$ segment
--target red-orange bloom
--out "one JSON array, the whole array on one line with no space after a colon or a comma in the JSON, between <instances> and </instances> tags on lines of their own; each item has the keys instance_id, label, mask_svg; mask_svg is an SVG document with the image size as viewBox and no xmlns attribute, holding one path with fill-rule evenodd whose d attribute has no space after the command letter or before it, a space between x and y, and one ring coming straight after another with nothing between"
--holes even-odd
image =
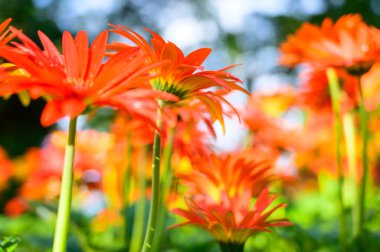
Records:
<instances>
[{"instance_id":1,"label":"red-orange bloom","mask_svg":"<svg viewBox=\"0 0 380 252\"><path fill-rule=\"evenodd\" d=\"M125 26L121 26L112 25L111 32L119 34L127 38L140 48L144 53L149 54L149 61L154 63L165 60L169 63L154 69L157 74L157 78L152 79L151 82L154 89L166 92L177 96L180 100L170 104L177 106L190 105L196 102L200 102L204 104L211 116L211 122L217 120L224 126L222 103L228 104L232 107L223 97L224 94L234 90L238 90L246 92L238 83L242 82L230 73L226 72L231 66L219 70L211 71L203 70L202 64L211 52L210 48L202 48L192 52L185 57L183 53L173 42L167 42L157 34L149 30L146 30L152 35L151 44L138 34ZM118 42L110 45L109 48L118 51L129 50L134 47L130 45ZM219 88L223 93L212 91L211 88Z\"/></svg>"},{"instance_id":2,"label":"red-orange bloom","mask_svg":"<svg viewBox=\"0 0 380 252\"><path fill-rule=\"evenodd\" d=\"M11 41L15 36L14 34L10 32L7 28L10 23L12 19L10 18L8 18L0 24L0 45L4 45Z\"/></svg>"},{"instance_id":3,"label":"red-orange bloom","mask_svg":"<svg viewBox=\"0 0 380 252\"><path fill-rule=\"evenodd\" d=\"M271 203L276 199L277 195L270 197L268 189L264 189L257 198L253 208L250 207L251 199L251 195L245 191L237 197L230 198L224 194L219 202L212 201L208 198L199 195L195 195L186 201L189 210L179 209L174 209L173 212L187 219L186 222L173 226L176 227L186 225L193 225L198 226L210 232L218 242L228 244L243 244L250 236L262 231L271 232L268 228L274 226L286 226L293 225L286 219L276 219L268 220L271 214L279 208L287 206L282 202L272 208L268 209Z\"/></svg>"},{"instance_id":4,"label":"red-orange bloom","mask_svg":"<svg viewBox=\"0 0 380 252\"><path fill-rule=\"evenodd\" d=\"M25 212L28 208L28 206L27 202L22 199L15 197L17 198L13 198L7 202L4 208L4 212L7 216L12 217L16 217L20 215Z\"/></svg>"},{"instance_id":5,"label":"red-orange bloom","mask_svg":"<svg viewBox=\"0 0 380 252\"><path fill-rule=\"evenodd\" d=\"M6 85L1 85L0 94L16 93L21 90L28 90L33 98L44 96L47 100L47 104L42 114L41 121L43 125L50 125L65 116L75 117L83 113L88 106L110 105L121 108L134 115L145 118L152 106L156 111L155 100L158 92L152 90L147 81L151 77L147 72L161 63L160 62L153 65L146 65L146 56L142 54L135 47L118 53L103 63L106 49L108 33L104 31L100 33L89 47L87 33L81 30L74 39L69 32L64 32L62 40L62 55L47 36L41 32L38 32L43 48L41 49L25 35L11 27L12 32L16 34L21 43L14 43L15 47L5 46L0 47L0 56L28 72L31 76L11 76L3 74L2 78ZM171 99L166 94L164 98Z\"/></svg>"},{"instance_id":6,"label":"red-orange bloom","mask_svg":"<svg viewBox=\"0 0 380 252\"><path fill-rule=\"evenodd\" d=\"M46 138L45 144L42 148L29 150L23 161L25 168L19 167L16 168L29 170L28 178L22 186L20 192L23 197L29 199L47 199L56 197L59 193L59 188L61 175L62 165L64 161L64 153L67 136L67 132L55 131ZM76 139L76 153L74 161L75 173L75 179L84 184L94 186L100 183L100 178L103 173L108 157L107 153L113 146L113 141L112 136L107 133L101 132L97 132L93 130L87 130L85 131L78 131ZM99 174L99 181L95 181L91 178L97 177ZM96 175L91 177L90 175Z\"/></svg>"},{"instance_id":7,"label":"red-orange bloom","mask_svg":"<svg viewBox=\"0 0 380 252\"><path fill-rule=\"evenodd\" d=\"M367 73L361 78L361 82L363 86L363 95L365 98L365 103L366 109L370 111L375 110L380 102L380 91L379 93L380 87L380 63L376 63L371 69L368 73Z\"/></svg>"},{"instance_id":8,"label":"red-orange bloom","mask_svg":"<svg viewBox=\"0 0 380 252\"><path fill-rule=\"evenodd\" d=\"M290 35L287 41L282 44L280 48L282 52L280 63L289 66L293 66L302 63L310 63L324 66L343 67L347 68L352 74L361 74L367 72L372 65L380 58L380 30L365 23L359 14L349 14L342 17L334 23L330 18L326 18L320 27L309 23L303 24L299 30L294 35Z\"/></svg>"},{"instance_id":9,"label":"red-orange bloom","mask_svg":"<svg viewBox=\"0 0 380 252\"><path fill-rule=\"evenodd\" d=\"M317 112L330 111L332 110L331 101L331 96L327 77L325 69L321 68L317 68L313 67L315 68L310 68L300 74L301 82L300 93L299 97L301 105L302 105ZM341 93L341 105L344 111L352 109L357 105L358 89L358 84L356 78L348 74L344 71L337 69L335 70L338 75L342 92Z\"/></svg>"},{"instance_id":10,"label":"red-orange bloom","mask_svg":"<svg viewBox=\"0 0 380 252\"><path fill-rule=\"evenodd\" d=\"M285 150L293 151L300 147L299 141L294 141L294 138L298 135L298 131L296 127L290 127L286 125L286 121L280 117L282 115L296 104L296 93L294 89L287 88L283 91L279 91L273 94L254 93L250 95L247 105L240 111L244 122L245 123L250 134L250 138L248 138L247 145L256 149L260 149L267 154L273 159L277 158ZM276 109L272 107L276 105Z\"/></svg>"},{"instance_id":11,"label":"red-orange bloom","mask_svg":"<svg viewBox=\"0 0 380 252\"><path fill-rule=\"evenodd\" d=\"M13 170L14 170L12 161L9 159L5 151L0 147L0 171L2 175L0 177L0 191L6 187L6 184L8 180L13 174Z\"/></svg>"},{"instance_id":12,"label":"red-orange bloom","mask_svg":"<svg viewBox=\"0 0 380 252\"><path fill-rule=\"evenodd\" d=\"M189 210L181 209L174 209L173 212L187 219L186 222L173 226L176 227L189 224L198 226L203 228L210 232L220 243L235 244L243 244L248 237L260 231L271 231L266 228L273 226L286 226L292 224L285 219L268 220L271 214L277 209L286 205L281 203L268 210L269 205L274 201L277 196L270 197L266 185L271 179L271 169L267 162L258 160L246 152L234 153L218 156L214 155L208 160L196 162L194 165L192 174L179 177L183 183L189 187L188 196L185 200ZM254 207L251 207L251 199L258 195Z\"/></svg>"},{"instance_id":13,"label":"red-orange bloom","mask_svg":"<svg viewBox=\"0 0 380 252\"><path fill-rule=\"evenodd\" d=\"M219 199L224 192L230 197L235 197L247 189L252 190L251 193L255 195L272 179L272 171L269 162L252 155L252 153L246 152L237 152L221 155L212 154L208 159L200 159L194 162L193 167L193 172L188 175L181 176L182 183L188 186L192 194L207 194L212 195L215 199Z\"/></svg>"}]
</instances>

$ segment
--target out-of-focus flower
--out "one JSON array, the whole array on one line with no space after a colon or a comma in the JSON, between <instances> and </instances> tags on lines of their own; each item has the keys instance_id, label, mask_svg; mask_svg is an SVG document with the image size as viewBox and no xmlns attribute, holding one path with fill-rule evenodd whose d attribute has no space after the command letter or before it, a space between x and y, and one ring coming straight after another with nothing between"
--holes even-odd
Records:
<instances>
[{"instance_id":1,"label":"out-of-focus flower","mask_svg":"<svg viewBox=\"0 0 380 252\"><path fill-rule=\"evenodd\" d=\"M183 53L173 42L167 42L157 34L149 30L148 31L152 35L151 44L138 34L127 27L120 25L112 25L111 32L121 35L133 42L141 50L149 56L149 62L156 62L165 61L169 63L154 69L154 71L158 76L150 81L154 89L172 94L180 99L174 102L165 102L165 106L188 106L190 107L199 102L204 105L211 116L211 123L218 119L224 130L224 124L222 104L226 104L233 108L223 96L228 93L234 90L238 90L246 92L238 83L242 82L230 73L226 72L231 66L219 70L211 71L203 70L202 64L211 52L210 48L202 48L192 52L185 57ZM118 42L110 45L109 49L121 52L125 50L130 50L133 46ZM214 91L210 88L218 88L219 90Z\"/></svg>"},{"instance_id":2,"label":"out-of-focus flower","mask_svg":"<svg viewBox=\"0 0 380 252\"><path fill-rule=\"evenodd\" d=\"M293 107L295 106L297 101L295 89L287 88L282 91L277 92L273 94L267 94L255 93L250 95L246 106L242 108L240 113L247 128L250 134L247 139L250 141L247 146L261 149L269 155L273 159L278 157L282 151L287 150L293 151L302 147L303 143L300 141L293 141L299 132L297 127L287 125L282 116ZM277 110L270 108L275 104L281 104L281 108Z\"/></svg>"},{"instance_id":3,"label":"out-of-focus flower","mask_svg":"<svg viewBox=\"0 0 380 252\"><path fill-rule=\"evenodd\" d=\"M320 27L309 23L304 23L298 31L294 35L290 35L287 41L281 44L280 49L282 53L280 59L280 63L288 66L293 66L304 63L309 63L327 67L343 67L349 71L352 75L361 75L367 72L375 62L379 60L380 50L380 30L365 23L359 14L349 14L341 17L335 23L329 18L325 19Z\"/></svg>"},{"instance_id":4,"label":"out-of-focus flower","mask_svg":"<svg viewBox=\"0 0 380 252\"><path fill-rule=\"evenodd\" d=\"M6 63L2 63L4 64L0 64L0 72L6 72L10 74L12 76L29 76L29 74L27 72L20 68L17 68L14 64ZM25 91L21 91L17 94L22 105L24 106L28 106L30 102L30 97L27 91L23 90ZM7 81L5 79L2 85L6 85ZM8 98L8 94L4 96L5 99Z\"/></svg>"},{"instance_id":5,"label":"out-of-focus flower","mask_svg":"<svg viewBox=\"0 0 380 252\"><path fill-rule=\"evenodd\" d=\"M15 36L15 34L11 33L8 27L8 30L7 28L8 26L12 20L13 19L9 18L5 20L0 24L0 45L4 45L11 41Z\"/></svg>"},{"instance_id":6,"label":"out-of-focus flower","mask_svg":"<svg viewBox=\"0 0 380 252\"><path fill-rule=\"evenodd\" d=\"M302 149L300 149L295 153L295 157L294 159L297 166L302 171L308 171L315 175L317 174L326 173L333 177L337 177L338 173L336 165L336 156L335 152L336 148L331 137L333 133L333 129L331 128L332 122L332 117L326 113L322 115L311 113L309 116L304 128L300 135L307 139ZM343 140L341 143L342 166L344 175L348 175L348 170L345 144Z\"/></svg>"},{"instance_id":7,"label":"out-of-focus flower","mask_svg":"<svg viewBox=\"0 0 380 252\"><path fill-rule=\"evenodd\" d=\"M119 211L109 210L111 209L106 209L102 211L91 221L91 226L94 231L99 233L107 231L108 228L122 227L123 223L123 218L120 214Z\"/></svg>"},{"instance_id":8,"label":"out-of-focus flower","mask_svg":"<svg viewBox=\"0 0 380 252\"><path fill-rule=\"evenodd\" d=\"M50 199L55 198L59 194L61 171L64 160L65 139L67 138L66 132L57 131L49 135L43 147L39 149L31 149L23 159L18 160L17 164L20 169L29 171L28 179L23 184L20 191L22 196L28 199ZM109 134L90 130L78 132L76 140L76 155L74 161L74 167L76 175L75 179L83 184L91 184L91 186L97 184L99 188L101 183L100 178L104 171L104 167L108 157L108 152L113 145L113 140ZM94 181L88 178L89 172L95 172L99 174L99 181Z\"/></svg>"},{"instance_id":9,"label":"out-of-focus flower","mask_svg":"<svg viewBox=\"0 0 380 252\"><path fill-rule=\"evenodd\" d=\"M6 204L4 208L4 213L8 216L12 217L16 217L20 215L25 212L28 208L28 204L25 201L25 200L18 198L14 198L9 201Z\"/></svg>"},{"instance_id":10,"label":"out-of-focus flower","mask_svg":"<svg viewBox=\"0 0 380 252\"><path fill-rule=\"evenodd\" d=\"M209 132L200 129L197 125L197 121L188 121L186 122L179 122L175 128L174 145L173 149L174 151L173 155L177 155L180 157L186 156L192 160L203 159L207 159L210 155L212 153L210 144L210 136ZM175 169L175 165L173 168Z\"/></svg>"},{"instance_id":11,"label":"out-of-focus flower","mask_svg":"<svg viewBox=\"0 0 380 252\"><path fill-rule=\"evenodd\" d=\"M274 118L282 116L285 113L292 108L297 105L297 90L293 87L289 85L285 85L277 90L271 93L263 93L255 92L255 94L251 94L248 104L255 106L250 109L257 109L261 111L267 115Z\"/></svg>"},{"instance_id":12,"label":"out-of-focus flower","mask_svg":"<svg viewBox=\"0 0 380 252\"><path fill-rule=\"evenodd\" d=\"M369 72L364 75L361 79L361 80L363 87L363 95L365 98L364 102L367 109L367 110L372 111L378 108L380 101L380 63L375 63Z\"/></svg>"},{"instance_id":13,"label":"out-of-focus flower","mask_svg":"<svg viewBox=\"0 0 380 252\"><path fill-rule=\"evenodd\" d=\"M125 145L127 142L134 147L138 147L154 143L153 142L154 134L154 129L150 127L144 121L132 118L127 115L123 113L118 113L112 125L112 134L115 139L115 145Z\"/></svg>"},{"instance_id":14,"label":"out-of-focus flower","mask_svg":"<svg viewBox=\"0 0 380 252\"><path fill-rule=\"evenodd\" d=\"M300 105L304 106L317 112L331 112L332 108L331 103L331 96L327 77L325 69L321 68L311 67L302 72L300 76L301 80L301 85L299 93ZM344 71L337 69L336 72L339 78L342 92L340 94L341 109L344 111L347 111L354 108L357 104L358 92L358 86L357 79L348 74Z\"/></svg>"},{"instance_id":15,"label":"out-of-focus flower","mask_svg":"<svg viewBox=\"0 0 380 252\"><path fill-rule=\"evenodd\" d=\"M14 170L14 166L12 162L8 157L5 151L0 146L0 174L1 172L0 181L0 190L1 190L5 187L8 180L13 174Z\"/></svg>"},{"instance_id":16,"label":"out-of-focus flower","mask_svg":"<svg viewBox=\"0 0 380 252\"><path fill-rule=\"evenodd\" d=\"M16 35L13 33L8 29L6 29L10 23L11 22L11 18L7 18L4 22L0 24L0 45L5 45L11 41ZM15 76L19 75L24 76L29 74L22 69L18 68L13 64L7 63L3 63L1 64L0 65L0 72L7 72L11 75ZM22 105L27 106L30 102L30 98L27 92L23 91L19 93L18 94L19 98ZM5 98L7 98L6 95Z\"/></svg>"},{"instance_id":17,"label":"out-of-focus flower","mask_svg":"<svg viewBox=\"0 0 380 252\"><path fill-rule=\"evenodd\" d=\"M194 162L192 172L193 173L179 177L181 179L182 183L188 186L191 194L207 194L212 196L218 201L224 193L229 197L235 197L247 189L252 190L251 193L255 195L272 180L273 172L269 162L256 156L252 156L252 152L238 152L222 155L213 154L207 159L200 159Z\"/></svg>"},{"instance_id":18,"label":"out-of-focus flower","mask_svg":"<svg viewBox=\"0 0 380 252\"><path fill-rule=\"evenodd\" d=\"M111 135L113 139L112 146L108 149L106 161L102 170L102 188L108 203L109 208L121 210L124 206L125 202L134 202L142 195L146 195L146 191L142 192L138 190L135 186L140 176L141 170L144 170L144 175L148 181L151 177L151 168L152 162L151 153L148 147L152 144L154 136L154 129L142 121L120 113L116 117L111 127ZM128 195L125 195L125 189L127 185L129 189ZM166 134L163 130L161 133Z\"/></svg>"},{"instance_id":19,"label":"out-of-focus flower","mask_svg":"<svg viewBox=\"0 0 380 252\"><path fill-rule=\"evenodd\" d=\"M77 172L89 170L102 170L106 161L108 151L113 147L114 141L112 137L109 133L96 131L97 130L85 130L77 132L76 141L76 155L74 161L74 168ZM59 170L63 163L64 153L67 136L67 132L60 131L56 131L50 134L43 149L45 150L44 156L50 157L54 156L55 158L45 158L45 165L47 162L50 167L55 167ZM58 154L55 156L54 153Z\"/></svg>"},{"instance_id":20,"label":"out-of-focus flower","mask_svg":"<svg viewBox=\"0 0 380 252\"><path fill-rule=\"evenodd\" d=\"M0 56L26 71L30 76L14 76L1 73L1 80L5 84L0 86L0 93L4 95L19 92L23 90L28 90L32 98L43 97L47 99L47 103L42 113L41 120L42 124L46 126L51 125L64 116L76 117L85 111L88 106L93 107L109 105L120 108L133 115L145 119L149 122L154 123L150 110L156 111L156 103L155 98L159 97L169 99L174 97L153 90L147 82L151 77L148 71L163 63L146 64L146 55L142 55L138 49L123 50L104 62L108 33L104 31L100 33L89 47L87 34L83 31L79 32L74 39L69 32L64 32L62 40L63 56L47 36L41 32L38 33L44 49L41 49L25 35L13 28L9 28L22 43L14 43L14 47L3 45L0 49Z\"/></svg>"}]
</instances>

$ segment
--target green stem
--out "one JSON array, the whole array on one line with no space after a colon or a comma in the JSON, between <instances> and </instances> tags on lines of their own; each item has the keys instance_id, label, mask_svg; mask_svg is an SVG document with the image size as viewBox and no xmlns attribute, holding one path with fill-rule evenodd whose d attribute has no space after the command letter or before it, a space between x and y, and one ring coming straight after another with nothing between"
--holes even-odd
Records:
<instances>
[{"instance_id":1,"label":"green stem","mask_svg":"<svg viewBox=\"0 0 380 252\"><path fill-rule=\"evenodd\" d=\"M341 153L342 131L342 124L340 114L340 106L339 102L340 96L339 82L335 70L331 68L327 68L327 74L332 102L332 106L334 114L334 124L336 139L336 157L338 176L338 196L339 212L340 234L339 238L342 251L345 251L346 247L346 242L347 232L344 203L343 199L343 195L344 179L341 158Z\"/></svg>"},{"instance_id":2,"label":"green stem","mask_svg":"<svg viewBox=\"0 0 380 252\"><path fill-rule=\"evenodd\" d=\"M153 148L152 169L152 189L151 204L149 213L148 224L143 245L142 252L149 252L152 246L154 237L156 231L156 227L159 211L159 206L160 184L160 167L161 145L161 138L160 133L156 130L154 138ZM156 126L160 131L162 127L161 114L161 110L159 108L158 114Z\"/></svg>"},{"instance_id":3,"label":"green stem","mask_svg":"<svg viewBox=\"0 0 380 252\"><path fill-rule=\"evenodd\" d=\"M69 227L72 196L73 178L74 149L75 144L76 126L77 118L75 118L70 120L68 138L68 142L66 147L65 154L63 169L61 189L59 201L58 211L54 239L53 248L53 252L65 252L67 243Z\"/></svg>"},{"instance_id":4,"label":"green stem","mask_svg":"<svg viewBox=\"0 0 380 252\"><path fill-rule=\"evenodd\" d=\"M343 117L343 124L345 140L346 149L348 166L349 170L349 175L345 185L345 190L346 200L348 199L349 204L353 211L352 217L352 228L356 225L354 219L355 219L357 208L355 205L357 196L356 193L358 189L357 181L357 161L356 132L353 114L351 113L346 113Z\"/></svg>"},{"instance_id":5,"label":"green stem","mask_svg":"<svg viewBox=\"0 0 380 252\"><path fill-rule=\"evenodd\" d=\"M129 234L128 233L128 226L129 208L129 204L131 185L132 163L131 161L133 148L131 142L131 134L130 130L128 130L126 138L126 163L127 161L126 167L124 172L123 181L122 195L123 197L123 212L124 220L122 232L122 237L123 241L125 244L127 243Z\"/></svg>"},{"instance_id":6,"label":"green stem","mask_svg":"<svg viewBox=\"0 0 380 252\"><path fill-rule=\"evenodd\" d=\"M169 194L172 183L171 184L173 174L171 168L171 158L173 153L173 149L174 139L175 127L169 129L168 142L163 151L163 166L162 170L163 174L163 179L161 185L162 195L160 198L160 210L158 219L158 223L156 233L156 237L153 243L152 250L154 252L160 252L160 246L163 236L163 234L166 228L165 222L167 213L165 206L166 201Z\"/></svg>"},{"instance_id":7,"label":"green stem","mask_svg":"<svg viewBox=\"0 0 380 252\"><path fill-rule=\"evenodd\" d=\"M346 147L350 177L354 179L357 177L357 166L356 161L357 157L356 150L356 144L355 135L356 137L353 115L350 113L348 113L344 115L343 121L344 127L344 131L346 142Z\"/></svg>"},{"instance_id":8,"label":"green stem","mask_svg":"<svg viewBox=\"0 0 380 252\"><path fill-rule=\"evenodd\" d=\"M145 219L146 199L145 195L146 191L146 157L148 153L148 148L144 148L146 149L142 152L141 162L139 166L138 181L138 185L140 196L135 208L134 220L133 224L130 248L129 249L130 252L135 252L140 250L143 238L143 233L145 225Z\"/></svg>"},{"instance_id":9,"label":"green stem","mask_svg":"<svg viewBox=\"0 0 380 252\"><path fill-rule=\"evenodd\" d=\"M357 205L358 208L356 221L354 231L354 237L360 237L363 230L365 220L365 202L366 188L366 184L368 173L368 159L367 155L368 133L368 114L365 107L360 77L358 77L359 92L360 96L360 101L359 105L361 122L361 134L363 143L362 150L362 174L358 192Z\"/></svg>"}]
</instances>

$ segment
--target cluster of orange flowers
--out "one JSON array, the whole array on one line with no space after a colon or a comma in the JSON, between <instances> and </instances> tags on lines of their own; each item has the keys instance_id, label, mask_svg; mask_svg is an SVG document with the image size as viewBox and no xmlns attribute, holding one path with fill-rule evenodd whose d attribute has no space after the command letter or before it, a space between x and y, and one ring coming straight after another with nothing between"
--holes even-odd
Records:
<instances>
[{"instance_id":1,"label":"cluster of orange flowers","mask_svg":"<svg viewBox=\"0 0 380 252\"><path fill-rule=\"evenodd\" d=\"M44 33L38 32L42 49L18 29L9 26L10 18L0 25L0 57L9 62L0 66L0 95L5 97L14 94L23 94L24 99L45 99L46 105L41 116L41 125L48 126L67 116L72 120L83 114L92 113L101 107L110 106L118 111L110 133L103 133L92 130L78 132L74 157L75 189L78 198L73 205L85 204L82 197L95 190L101 190L106 198L106 209L95 219L104 224L104 215L115 225L120 219L118 214L126 205L153 194L149 188L142 191L136 185L139 180L152 179L148 168L152 162L145 147L153 144L155 132L162 137L164 149L169 147L167 159L160 162L168 162L177 177L191 189L186 196L188 210L178 208L174 212L188 219L186 223L200 226L209 230L221 244L237 244L242 247L247 238L259 231L269 231L267 227L291 225L286 219L268 220L271 214L280 207L285 207L282 203L270 208L276 196L270 197L267 186L274 176L265 158L252 158L252 152L216 156L209 143L209 138L216 135L212 125L217 120L225 132L224 119L226 104L235 115L239 113L224 97L234 90L245 92L239 79L227 71L231 66L218 70L205 70L202 65L212 50L204 47L185 55L174 43L166 41L157 34L148 30L152 38L148 41L136 32L122 25L111 25L111 31L102 31L90 45L85 31L80 31L74 38L68 31L62 34L62 53ZM8 174L0 182L0 188L5 188L8 179L14 177L22 181L16 197L7 205L6 212L15 216L28 208L25 200L52 200L59 195L61 172L67 136L65 132L53 132L46 139L42 147L29 150L23 157L10 161L2 151L0 156L1 166ZM108 43L108 32L119 35L129 40L131 44L118 42ZM207 128L202 131L198 126L201 121ZM250 202L256 198L253 208Z\"/></svg>"},{"instance_id":2,"label":"cluster of orange flowers","mask_svg":"<svg viewBox=\"0 0 380 252\"><path fill-rule=\"evenodd\" d=\"M89 130L78 132L74 165L76 198L73 206L80 207L86 204L85 197L95 191L101 191L106 201L94 221L95 230L104 230L109 225L122 225L121 211L128 204L135 204L142 198L151 197L153 188L139 186L139 181L152 180L151 166L154 162L150 148L157 133L162 137L163 157L160 161L163 168L163 188L164 205L186 221L173 226L194 225L209 231L222 246L231 246L237 251L242 251L245 241L251 236L272 226L289 226L290 222L285 218L269 219L273 212L286 206L268 192L273 181L283 182L285 193L296 192L298 186L308 187L319 173L326 172L336 177L339 173L336 165L335 148L332 142L334 115L351 124L354 129L358 123L357 112L364 95L364 107L370 112L376 112L379 103L380 29L366 25L359 15L345 15L335 23L330 19L325 19L320 27L306 23L280 47L280 64L291 67L302 65L299 88L287 86L270 94L251 93L245 108L235 109L226 99L226 95L235 90L245 92L238 78L227 72L232 66L217 70L205 70L202 65L211 52L210 48L202 48L185 55L174 43L166 41L153 31L147 30L151 37L149 41L134 31L122 25L111 25L110 31L102 31L90 45L86 32L81 31L74 37L68 32L63 33L61 53L43 32L38 33L43 49L39 47L17 28L9 27L10 19L0 25L0 57L10 62L0 67L0 95L5 97L17 93L24 100L42 98L47 101L40 122L47 127L67 115L72 119L82 114L92 113L101 107L108 106L118 110L108 133ZM27 209L26 199L49 201L58 197L67 133L56 131L48 135L42 147L29 150L25 155L14 160L7 158L5 151L0 150L0 190L5 190L11 178L22 181L19 190L3 211L16 216ZM228 153L218 153L213 149L210 139L216 136L212 124L217 120L225 131L224 116L240 116L249 133L241 149ZM351 136L348 123L344 126L345 136L338 144L342 151L343 176L359 179L362 173L356 142L363 141L355 131ZM368 127L371 138L368 154L371 174L375 184L379 184L379 156L377 152L380 136L376 131L379 121L371 116ZM334 69L339 79L339 116L334 112L326 69ZM131 43L108 42L108 32L119 35ZM303 120L298 124L288 117L294 113ZM177 180L186 189L177 191ZM224 104L232 113L227 113Z\"/></svg>"},{"instance_id":3,"label":"cluster of orange flowers","mask_svg":"<svg viewBox=\"0 0 380 252\"><path fill-rule=\"evenodd\" d=\"M358 14L349 14L342 17L334 23L330 18L326 18L320 27L309 23L304 24L280 46L281 56L279 62L286 66L293 67L301 65L299 94L297 98L297 105L306 110L307 114L305 126L304 134L311 138L305 148L299 149L298 162L300 167L310 166L314 172L324 169L333 170L335 166L333 158L334 148L330 143L333 132L330 126L333 120L331 91L330 93L326 72L328 68L335 70L339 80L339 94L340 116L345 123L349 116L355 115L359 108L360 96L368 113L373 113L377 110L379 102L379 84L378 77L379 73L380 29L367 25ZM346 135L342 141L344 172L348 176L349 151L344 147L349 139ZM369 148L370 162L374 165L377 158L373 148ZM356 173L360 174L361 170L357 160L354 165L357 169ZM375 142L375 132L370 125L369 130ZM358 128L359 119L353 119L354 128ZM370 117L370 124L376 124L376 117ZM354 141L364 141L359 137L354 135ZM307 164L309 160L313 160L313 164ZM345 125L346 130L350 125ZM356 159L360 159L359 155Z\"/></svg>"}]
</instances>

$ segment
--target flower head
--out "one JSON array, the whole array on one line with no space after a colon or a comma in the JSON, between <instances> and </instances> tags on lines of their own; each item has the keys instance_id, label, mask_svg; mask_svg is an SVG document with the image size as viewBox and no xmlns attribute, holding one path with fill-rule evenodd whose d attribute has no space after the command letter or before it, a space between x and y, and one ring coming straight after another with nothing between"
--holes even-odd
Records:
<instances>
[{"instance_id":1,"label":"flower head","mask_svg":"<svg viewBox=\"0 0 380 252\"><path fill-rule=\"evenodd\" d=\"M0 147L0 171L2 175L0 178L0 191L5 188L8 180L13 174L13 170L14 170L13 166L14 166L12 162L8 157L4 149Z\"/></svg>"},{"instance_id":2,"label":"flower head","mask_svg":"<svg viewBox=\"0 0 380 252\"><path fill-rule=\"evenodd\" d=\"M109 105L123 109L133 115L148 119L155 120L147 117L147 112L155 102L158 92L151 89L147 81L151 77L147 72L161 63L146 65L146 56L141 54L139 50L132 48L116 54L104 62L108 33L107 31L101 32L89 47L87 33L81 30L74 39L69 32L63 32L62 45L62 54L44 33L38 32L43 48L41 49L25 35L13 28L10 28L22 43L14 43L14 47L10 46L1 46L0 51L0 56L26 71L30 76L10 76L2 73L2 81L6 81L6 85L1 85L0 94L16 93L22 90L28 90L32 98L44 97L48 100L41 118L42 124L46 126L52 124L64 116L76 117L85 111L87 107L92 108L98 106ZM166 94L164 98L171 99ZM145 103L149 105L143 107Z\"/></svg>"},{"instance_id":3,"label":"flower head","mask_svg":"<svg viewBox=\"0 0 380 252\"><path fill-rule=\"evenodd\" d=\"M253 156L248 152L237 152L223 155L212 155L207 159L196 160L193 164L193 172L188 175L181 176L182 183L188 186L192 194L208 194L213 196L216 200L220 199L222 194L226 193L230 197L235 197L248 188L252 190L252 194L255 194L263 188L272 178L272 173L270 163ZM213 170L209 168L213 166Z\"/></svg>"},{"instance_id":4,"label":"flower head","mask_svg":"<svg viewBox=\"0 0 380 252\"><path fill-rule=\"evenodd\" d=\"M297 127L293 124L289 124L283 116L288 111L295 105L297 100L296 91L289 87L282 90L279 90L274 93L263 93L257 92L250 95L246 106L241 111L242 118L250 134L247 140L246 145L260 150L268 155L270 159L275 160L284 150L293 151L299 147L301 141L294 141L294 137L296 137L298 133Z\"/></svg>"},{"instance_id":5,"label":"flower head","mask_svg":"<svg viewBox=\"0 0 380 252\"><path fill-rule=\"evenodd\" d=\"M125 37L131 41L143 52L147 54L150 62L166 61L168 63L154 69L157 77L152 79L151 83L154 89L166 92L176 96L180 99L172 103L166 101L165 105L177 106L192 105L196 102L201 102L207 109L211 116L211 122L217 120L224 126L222 103L228 104L232 107L223 97L223 95L233 90L238 90L246 92L239 84L241 81L230 73L226 72L231 66L218 70L210 71L204 70L202 64L211 52L210 48L202 48L192 52L186 56L174 43L165 41L162 37L152 31L146 30L152 35L151 44L141 36L127 27L112 25L111 32L119 34ZM117 51L130 50L133 46L118 42L110 45L109 48ZM211 88L220 88L216 91L212 91Z\"/></svg>"},{"instance_id":6,"label":"flower head","mask_svg":"<svg viewBox=\"0 0 380 252\"><path fill-rule=\"evenodd\" d=\"M186 225L195 225L203 228L210 232L220 243L235 244L243 244L248 237L260 231L269 231L268 227L275 226L284 226L291 225L286 219L268 220L269 216L277 209L286 205L281 203L268 210L269 205L274 201L277 196L269 196L268 190L265 186L270 179L270 167L264 162L260 161L256 161L245 153L234 153L220 157L215 155L203 163L194 164L193 173L188 176L182 176L181 179L189 188L188 196L186 202L188 209L174 209L173 212L187 219L186 222L173 226L175 227ZM255 204L251 208L251 199L258 195Z\"/></svg>"},{"instance_id":7,"label":"flower head","mask_svg":"<svg viewBox=\"0 0 380 252\"><path fill-rule=\"evenodd\" d=\"M17 169L24 171L23 178L27 177L21 188L20 192L23 197L29 199L48 199L56 197L59 193L59 189L62 166L64 162L64 157L65 145L68 133L60 131L55 131L48 136L45 140L45 144L40 148L34 148L29 150L24 157L19 159ZM108 157L107 153L113 146L113 140L110 134L102 132L98 132L93 130L78 131L76 142L76 155L74 160L75 174L75 180L81 185L86 185L91 188L95 187L99 187L101 177L104 173L104 169Z\"/></svg>"},{"instance_id":8,"label":"flower head","mask_svg":"<svg viewBox=\"0 0 380 252\"><path fill-rule=\"evenodd\" d=\"M193 225L198 226L210 232L218 242L226 244L243 244L251 236L258 232L264 231L271 232L269 227L278 226L287 226L292 225L287 219L276 219L268 220L271 214L279 208L286 206L283 202L269 209L270 205L278 196L270 196L267 187L260 194L257 198L252 208L250 207L251 195L246 191L237 197L230 198L226 196L221 198L220 202L213 202L202 196L196 194L193 198L189 198L186 202L189 210L179 209L174 209L173 212L187 219L187 221L172 227L177 227L185 225Z\"/></svg>"},{"instance_id":9,"label":"flower head","mask_svg":"<svg viewBox=\"0 0 380 252\"><path fill-rule=\"evenodd\" d=\"M10 18L8 18L0 24L0 45L4 45L11 41L15 36L14 34L9 31L9 27L7 30L7 28L10 23L12 19Z\"/></svg>"},{"instance_id":10,"label":"flower head","mask_svg":"<svg viewBox=\"0 0 380 252\"><path fill-rule=\"evenodd\" d=\"M281 45L280 49L283 53L279 62L290 67L301 63L310 63L324 66L339 67L345 67L350 73L355 75L367 72L376 61L378 61L380 53L380 30L365 23L359 14L350 14L343 16L334 23L329 17L325 19L320 27L309 23L303 24L296 34L288 36L288 40Z\"/></svg>"},{"instance_id":11,"label":"flower head","mask_svg":"<svg viewBox=\"0 0 380 252\"><path fill-rule=\"evenodd\" d=\"M301 82L300 93L299 97L301 105L302 105L317 112L331 111L332 107L331 102L331 96L327 77L325 69L316 67L312 67L301 73ZM336 72L339 77L341 89L341 102L342 107L345 111L349 110L353 108L357 105L357 101L358 93L359 92L356 78L337 68Z\"/></svg>"}]
</instances>

